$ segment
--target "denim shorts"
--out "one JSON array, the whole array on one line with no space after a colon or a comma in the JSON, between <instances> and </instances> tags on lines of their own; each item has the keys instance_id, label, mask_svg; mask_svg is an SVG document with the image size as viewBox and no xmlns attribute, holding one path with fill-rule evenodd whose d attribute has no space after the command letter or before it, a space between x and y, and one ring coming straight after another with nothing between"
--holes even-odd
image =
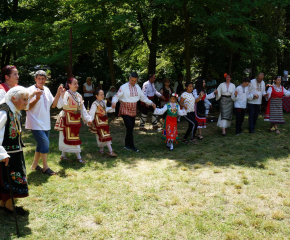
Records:
<instances>
[{"instance_id":1,"label":"denim shorts","mask_svg":"<svg viewBox=\"0 0 290 240\"><path fill-rule=\"evenodd\" d=\"M49 152L49 135L50 131L36 130L31 130L32 133L37 143L36 152L40 152L40 153L44 154Z\"/></svg>"}]
</instances>

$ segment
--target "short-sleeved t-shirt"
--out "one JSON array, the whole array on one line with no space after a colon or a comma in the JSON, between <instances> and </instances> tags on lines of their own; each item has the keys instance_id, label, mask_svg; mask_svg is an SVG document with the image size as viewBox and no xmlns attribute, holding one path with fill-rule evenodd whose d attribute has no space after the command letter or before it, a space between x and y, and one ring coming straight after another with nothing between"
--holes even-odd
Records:
<instances>
[{"instance_id":1,"label":"short-sleeved t-shirt","mask_svg":"<svg viewBox=\"0 0 290 240\"><path fill-rule=\"evenodd\" d=\"M48 88L44 86L43 95L41 95L40 99L32 109L26 112L26 122L25 127L26 129L37 130L47 131L51 129L50 112L50 108L54 100L54 98ZM32 86L28 88L28 89L31 95L36 89L36 86L32 84ZM35 96L30 100L33 100L37 97Z\"/></svg>"},{"instance_id":2,"label":"short-sleeved t-shirt","mask_svg":"<svg viewBox=\"0 0 290 240\"><path fill-rule=\"evenodd\" d=\"M181 97L185 99L184 102L184 106L185 104L187 108L186 112L188 113L189 112L194 112L195 110L195 99L192 93L185 92L183 93L182 93Z\"/></svg>"}]
</instances>

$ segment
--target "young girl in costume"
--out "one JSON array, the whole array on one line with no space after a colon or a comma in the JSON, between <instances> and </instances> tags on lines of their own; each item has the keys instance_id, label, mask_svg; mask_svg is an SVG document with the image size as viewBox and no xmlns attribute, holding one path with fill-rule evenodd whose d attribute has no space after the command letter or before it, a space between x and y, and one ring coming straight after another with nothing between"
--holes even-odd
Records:
<instances>
[{"instance_id":1,"label":"young girl in costume","mask_svg":"<svg viewBox=\"0 0 290 240\"><path fill-rule=\"evenodd\" d=\"M204 86L205 88L205 80L204 80L200 78L196 81L195 85L195 89L192 92L196 100L197 99L198 99L201 92L205 93L204 94L200 101L195 103L195 118L198 124L197 130L198 128L198 133L197 138L200 140L204 139L203 138L201 131L202 128L206 128L206 113L205 102L211 106L211 103L207 100L210 99L215 98L215 93L217 93L217 90L215 90L210 94L206 94L205 91Z\"/></svg>"},{"instance_id":2,"label":"young girl in costume","mask_svg":"<svg viewBox=\"0 0 290 240\"><path fill-rule=\"evenodd\" d=\"M85 163L80 154L81 150L80 147L81 141L79 137L79 133L81 125L81 119L90 126L92 121L83 104L83 100L81 95L77 92L78 86L78 81L74 78L70 78L67 82L65 87L66 91L61 95L58 101L57 105L58 109L63 108L63 109L59 114L56 121L55 130L59 131L59 149L62 153L60 159L71 161L66 156L66 152L74 153L76 154L78 162Z\"/></svg>"},{"instance_id":3,"label":"young girl in costume","mask_svg":"<svg viewBox=\"0 0 290 240\"><path fill-rule=\"evenodd\" d=\"M116 111L114 109L110 107L106 107L106 104L104 100L104 91L100 89L99 89L97 90L96 91L96 99L93 103L89 112L91 119L93 119L90 129L90 133L96 134L97 143L99 148L100 148L99 153L103 154L104 152L104 147L107 146L109 150L108 155L112 157L116 157L118 155L113 152L113 150L111 146L112 142L111 141L112 139L110 133L108 122L108 118L107 113Z\"/></svg>"},{"instance_id":4,"label":"young girl in costume","mask_svg":"<svg viewBox=\"0 0 290 240\"><path fill-rule=\"evenodd\" d=\"M162 134L162 139L166 139L167 145L170 149L171 150L173 150L173 143L178 139L177 122L177 118L179 114L179 116L183 116L187 115L185 110L181 110L179 104L177 103L178 95L174 93L172 93L170 97L170 102L164 105L164 107L160 109L161 108L156 108L154 112L154 114L159 115L163 115L167 111L167 115L165 120L163 129Z\"/></svg>"}]
</instances>

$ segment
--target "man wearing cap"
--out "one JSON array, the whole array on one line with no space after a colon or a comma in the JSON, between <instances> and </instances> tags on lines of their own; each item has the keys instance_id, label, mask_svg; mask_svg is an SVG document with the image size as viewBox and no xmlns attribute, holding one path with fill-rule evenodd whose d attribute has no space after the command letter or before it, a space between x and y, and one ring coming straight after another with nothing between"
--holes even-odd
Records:
<instances>
[{"instance_id":1,"label":"man wearing cap","mask_svg":"<svg viewBox=\"0 0 290 240\"><path fill-rule=\"evenodd\" d=\"M143 86L142 90L144 94L149 100L154 101L154 96L156 96L164 101L165 101L165 97L156 90L154 84L156 79L155 74L149 74L149 80L144 83ZM142 111L140 119L140 127L139 129L143 131L147 131L147 128L146 130L145 125L147 117L149 110L153 112L152 113L154 112L154 109L147 104L145 103L141 103L142 107ZM152 116L152 121L153 129L158 129L158 116L154 114L153 113Z\"/></svg>"},{"instance_id":2,"label":"man wearing cap","mask_svg":"<svg viewBox=\"0 0 290 240\"><path fill-rule=\"evenodd\" d=\"M47 79L47 74L42 70L40 70L35 73L35 81L37 83L33 85L28 88L31 97L29 106L29 110L27 111L25 128L30 129L37 143L34 159L31 169L34 170L39 171L50 176L55 175L55 173L48 166L47 160L47 156L49 151L49 132L51 128L50 115L50 107L55 107L61 94L65 89L61 86L59 86L55 99L48 88L44 86ZM38 164L40 158L42 159L43 167L42 169Z\"/></svg>"},{"instance_id":3,"label":"man wearing cap","mask_svg":"<svg viewBox=\"0 0 290 240\"><path fill-rule=\"evenodd\" d=\"M125 125L127 129L127 132L125 140L125 149L134 151L139 152L139 150L135 147L133 139L133 132L135 124L135 118L137 114L137 103L139 100L151 106L155 109L156 105L150 100L146 97L137 83L138 78L138 74L136 72L132 72L129 78L129 82L122 85L118 91L114 96L112 100L112 108L115 108L118 101L122 101L120 107L119 115L123 118Z\"/></svg>"}]
</instances>

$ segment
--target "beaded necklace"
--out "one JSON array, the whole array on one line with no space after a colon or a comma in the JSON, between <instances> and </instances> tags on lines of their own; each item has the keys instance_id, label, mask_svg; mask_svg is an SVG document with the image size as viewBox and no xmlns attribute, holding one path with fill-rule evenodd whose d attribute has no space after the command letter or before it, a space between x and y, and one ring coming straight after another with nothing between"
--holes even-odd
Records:
<instances>
[{"instance_id":1,"label":"beaded necklace","mask_svg":"<svg viewBox=\"0 0 290 240\"><path fill-rule=\"evenodd\" d=\"M76 113L80 113L80 107L81 103L82 102L78 101L78 93L76 92L74 92L70 90L68 90L68 91L77 104L77 109Z\"/></svg>"}]
</instances>

